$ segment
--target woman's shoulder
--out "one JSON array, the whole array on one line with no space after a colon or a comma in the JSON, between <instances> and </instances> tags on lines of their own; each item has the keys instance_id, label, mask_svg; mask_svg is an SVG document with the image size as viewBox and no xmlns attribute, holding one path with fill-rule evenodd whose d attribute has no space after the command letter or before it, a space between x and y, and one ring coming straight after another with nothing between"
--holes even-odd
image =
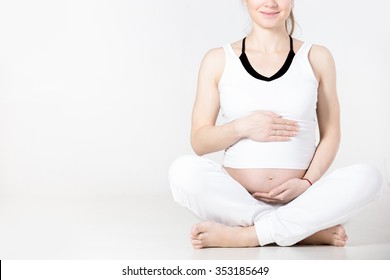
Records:
<instances>
[{"instance_id":1,"label":"woman's shoulder","mask_svg":"<svg viewBox=\"0 0 390 280\"><path fill-rule=\"evenodd\" d=\"M325 46L316 44L312 44L311 49L309 54L309 58L315 62L317 61L320 62L331 61L333 60L333 56L330 50Z\"/></svg>"},{"instance_id":2,"label":"woman's shoulder","mask_svg":"<svg viewBox=\"0 0 390 280\"><path fill-rule=\"evenodd\" d=\"M223 47L219 47L217 48L213 48L208 50L205 54L203 60L203 62L207 61L216 62L223 60L225 55Z\"/></svg>"},{"instance_id":3,"label":"woman's shoulder","mask_svg":"<svg viewBox=\"0 0 390 280\"><path fill-rule=\"evenodd\" d=\"M214 48L209 49L205 54L201 63L200 71L206 75L213 77L218 81L219 81L221 77L225 67L227 55L232 50L236 53L241 51L241 45L240 41L236 41L238 42L228 43L220 47Z\"/></svg>"},{"instance_id":4,"label":"woman's shoulder","mask_svg":"<svg viewBox=\"0 0 390 280\"><path fill-rule=\"evenodd\" d=\"M314 44L308 41L304 41L294 38L293 37L294 43L294 51L297 52L303 45L310 47L310 54L316 57L322 57L331 56L331 53L328 48L322 45L316 44Z\"/></svg>"},{"instance_id":5,"label":"woman's shoulder","mask_svg":"<svg viewBox=\"0 0 390 280\"><path fill-rule=\"evenodd\" d=\"M315 74L319 82L324 75L328 76L330 75L334 75L335 71L335 64L332 53L331 52L328 48L322 45L314 44L311 47L309 54L309 60L311 64Z\"/></svg>"},{"instance_id":6,"label":"woman's shoulder","mask_svg":"<svg viewBox=\"0 0 390 280\"><path fill-rule=\"evenodd\" d=\"M214 73L215 74L219 76L220 76L223 71L223 70L225 63L226 58L225 51L223 47L216 47L218 48L213 48L208 50L205 54L201 63L201 71L204 71L210 74Z\"/></svg>"},{"instance_id":7,"label":"woman's shoulder","mask_svg":"<svg viewBox=\"0 0 390 280\"><path fill-rule=\"evenodd\" d=\"M225 52L229 49L234 50L232 51L238 55L241 53L242 44L242 40L224 44L223 46L215 48L213 48L207 51L204 57L204 59L209 60L216 62L225 60L226 54Z\"/></svg>"},{"instance_id":8,"label":"woman's shoulder","mask_svg":"<svg viewBox=\"0 0 390 280\"><path fill-rule=\"evenodd\" d=\"M207 51L204 56L201 62L199 72L199 78L205 79L207 80L211 79L217 81L219 80L222 75L225 63L225 58L224 49L221 47L217 48L213 48Z\"/></svg>"}]
</instances>

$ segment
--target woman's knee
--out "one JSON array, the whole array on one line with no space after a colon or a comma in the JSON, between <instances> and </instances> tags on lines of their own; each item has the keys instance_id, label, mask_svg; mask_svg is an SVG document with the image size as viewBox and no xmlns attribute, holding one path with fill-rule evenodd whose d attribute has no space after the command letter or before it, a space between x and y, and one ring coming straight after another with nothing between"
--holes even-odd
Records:
<instances>
[{"instance_id":1,"label":"woman's knee","mask_svg":"<svg viewBox=\"0 0 390 280\"><path fill-rule=\"evenodd\" d=\"M173 161L169 169L169 180L172 192L176 193L179 189L181 192L196 192L196 188L197 189L201 187L201 180L204 167L204 159L198 156L194 155L185 155L180 157Z\"/></svg>"},{"instance_id":2,"label":"woman's knee","mask_svg":"<svg viewBox=\"0 0 390 280\"><path fill-rule=\"evenodd\" d=\"M169 169L169 178L170 182L173 182L190 179L187 177L191 177L192 173L194 173L196 166L197 156L191 155L183 155L173 161Z\"/></svg>"}]
</instances>

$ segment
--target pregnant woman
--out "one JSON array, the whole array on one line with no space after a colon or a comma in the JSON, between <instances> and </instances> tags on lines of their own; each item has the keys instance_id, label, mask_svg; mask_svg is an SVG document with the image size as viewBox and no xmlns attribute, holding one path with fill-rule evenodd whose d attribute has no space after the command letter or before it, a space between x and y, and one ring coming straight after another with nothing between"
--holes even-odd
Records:
<instances>
[{"instance_id":1,"label":"pregnant woman","mask_svg":"<svg viewBox=\"0 0 390 280\"><path fill-rule=\"evenodd\" d=\"M182 156L173 162L169 172L171 189L175 200L206 220L193 226L191 234L193 248L218 247L252 247L275 243L281 246L288 246L296 244L326 244L343 247L347 240L347 235L342 225L367 204L381 193L381 175L374 166L362 164L341 168L328 175L324 176L335 157L340 141L339 105L336 89L336 72L332 55L325 47L300 41L291 37L294 27L293 0L246 0L245 4L253 24L251 32L240 41L209 51L203 59L199 73L197 93L192 116L191 143L196 155ZM201 156L221 150L225 150L222 166ZM221 125L216 123L219 112L224 121ZM319 141L316 140L317 124L319 129Z\"/></svg>"}]
</instances>

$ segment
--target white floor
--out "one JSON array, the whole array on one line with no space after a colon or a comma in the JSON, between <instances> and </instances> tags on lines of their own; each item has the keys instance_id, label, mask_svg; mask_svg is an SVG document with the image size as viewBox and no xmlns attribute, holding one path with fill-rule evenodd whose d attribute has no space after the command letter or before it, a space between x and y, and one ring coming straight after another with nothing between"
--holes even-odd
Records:
<instances>
[{"instance_id":1,"label":"white floor","mask_svg":"<svg viewBox=\"0 0 390 280\"><path fill-rule=\"evenodd\" d=\"M61 259L121 260L148 259L168 260L235 259L301 260L310 259L361 259L365 260L390 259L390 191L386 190L382 198L370 205L346 226L349 237L349 244L343 248L328 246L301 246L285 247L269 246L258 248L228 249L209 249L195 250L190 246L189 233L192 224L199 220L185 209L176 205L172 200L169 194L151 197L105 197L55 198L51 197L27 198L13 197L0 199L0 259L14 260L19 259Z\"/></svg>"}]
</instances>

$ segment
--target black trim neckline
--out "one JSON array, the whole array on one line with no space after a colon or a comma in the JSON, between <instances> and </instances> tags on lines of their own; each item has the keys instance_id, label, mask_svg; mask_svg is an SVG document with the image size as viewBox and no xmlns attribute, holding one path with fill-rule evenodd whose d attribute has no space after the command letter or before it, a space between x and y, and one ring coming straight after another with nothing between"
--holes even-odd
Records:
<instances>
[{"instance_id":1,"label":"black trim neckline","mask_svg":"<svg viewBox=\"0 0 390 280\"><path fill-rule=\"evenodd\" d=\"M257 72L251 65L245 52L245 43L246 37L243 39L242 44L242 52L239 58L243 66L250 75L257 79L269 82L279 78L283 76L288 70L292 63L295 53L293 50L293 40L291 36L289 36L290 40L290 50L288 55L283 65L276 73L269 77L264 76Z\"/></svg>"}]
</instances>

